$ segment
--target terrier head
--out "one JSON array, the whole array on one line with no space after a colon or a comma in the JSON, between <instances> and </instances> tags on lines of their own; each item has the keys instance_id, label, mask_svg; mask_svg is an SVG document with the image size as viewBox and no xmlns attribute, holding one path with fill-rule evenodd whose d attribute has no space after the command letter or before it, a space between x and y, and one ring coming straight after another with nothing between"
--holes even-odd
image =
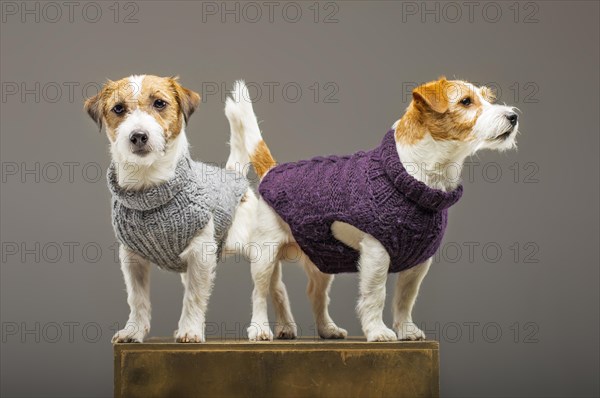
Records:
<instances>
[{"instance_id":1,"label":"terrier head","mask_svg":"<svg viewBox=\"0 0 600 398\"><path fill-rule=\"evenodd\" d=\"M175 77L161 77L149 75L134 75L117 81L108 81L98 94L85 101L85 110L101 129L104 126L111 145L111 151L116 161L148 166L171 150L171 144L183 130L188 120L200 102L200 95L181 86Z\"/></svg>"},{"instance_id":2,"label":"terrier head","mask_svg":"<svg viewBox=\"0 0 600 398\"><path fill-rule=\"evenodd\" d=\"M430 82L417 87L412 94L413 98L404 117L398 123L396 129L396 141L402 144L410 145L426 139L446 146L450 143L471 153L484 148L504 150L517 146L515 138L518 132L518 117L514 107L495 104L494 93L487 87L478 87L468 82L456 80L449 81L442 77L436 81Z\"/></svg>"}]
</instances>

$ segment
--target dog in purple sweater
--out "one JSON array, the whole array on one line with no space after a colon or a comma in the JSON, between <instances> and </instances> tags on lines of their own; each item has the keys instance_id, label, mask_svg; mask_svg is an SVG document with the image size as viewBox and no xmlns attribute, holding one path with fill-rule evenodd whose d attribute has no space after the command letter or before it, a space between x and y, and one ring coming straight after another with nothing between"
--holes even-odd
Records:
<instances>
[{"instance_id":1,"label":"dog in purple sweater","mask_svg":"<svg viewBox=\"0 0 600 398\"><path fill-rule=\"evenodd\" d=\"M381 145L370 151L341 157L335 156L314 158L307 161L281 164L270 170L260 183L259 190L261 196L289 226L296 242L302 250L322 273L358 272L359 252L336 238L331 227L336 222L345 223L371 235L381 243L390 256L391 260L388 272L399 272L420 264L434 255L440 244L447 224L448 208L459 200L462 194L462 184L449 193L431 188L409 175L397 155L393 130L385 135Z\"/></svg>"},{"instance_id":2,"label":"dog in purple sweater","mask_svg":"<svg viewBox=\"0 0 600 398\"><path fill-rule=\"evenodd\" d=\"M448 208L459 200L463 191L459 174L466 157L483 148L503 150L515 147L519 118L512 107L494 104L493 94L487 87L478 87L463 81L440 79L415 88L412 101L403 117L395 123L375 149L346 156L331 156L277 165L262 138L245 86L238 81L225 108L233 130L231 145L245 148L246 154L241 159L231 159L228 165L252 163L260 177L256 242L262 247L261 254L251 263L254 283L252 321L248 331L250 340L271 340L273 336L268 323L266 297L271 288L278 319L276 326L277 337L294 337L296 333L284 285L281 281L280 260L287 258L299 259L306 269L309 279L308 289L319 334L322 338L344 338L348 333L335 324L328 313L329 289L335 273L358 272L360 279L357 310L367 341L420 340L426 337L412 321L412 310L421 283L442 240L448 219ZM384 324L382 314L388 273L398 273L393 309L394 320L393 331Z\"/></svg>"}]
</instances>

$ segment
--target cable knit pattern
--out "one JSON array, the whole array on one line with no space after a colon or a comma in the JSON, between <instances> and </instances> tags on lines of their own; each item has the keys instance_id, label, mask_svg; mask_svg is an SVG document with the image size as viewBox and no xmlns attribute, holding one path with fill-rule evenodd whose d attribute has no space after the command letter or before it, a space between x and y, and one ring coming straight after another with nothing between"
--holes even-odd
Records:
<instances>
[{"instance_id":1,"label":"cable knit pattern","mask_svg":"<svg viewBox=\"0 0 600 398\"><path fill-rule=\"evenodd\" d=\"M109 188L112 194L112 221L116 236L121 243L136 253L165 269L178 272L186 272L187 266L179 256L199 231L203 229L212 217L215 228L216 248L207 248L207 250L216 250L218 256L232 222L234 212L248 187L247 179L233 172L227 171L216 166L194 161L186 154L177 164L174 177L163 184L139 191L127 190L120 187L118 183L115 164L111 164L107 175Z\"/></svg>"},{"instance_id":2,"label":"cable knit pattern","mask_svg":"<svg viewBox=\"0 0 600 398\"><path fill-rule=\"evenodd\" d=\"M462 185L450 193L430 188L410 175L403 166L397 153L393 129L385 135L381 145L373 150L340 157L336 156L320 157L294 163L281 164L269 171L259 186L259 193L290 227L293 235L300 247L323 273L357 272L358 252L335 239L330 230L334 220L348 223L373 236L385 247L391 258L390 272L398 272L419 264L432 256L440 246L447 223L447 209L459 200L463 191Z\"/></svg>"}]
</instances>

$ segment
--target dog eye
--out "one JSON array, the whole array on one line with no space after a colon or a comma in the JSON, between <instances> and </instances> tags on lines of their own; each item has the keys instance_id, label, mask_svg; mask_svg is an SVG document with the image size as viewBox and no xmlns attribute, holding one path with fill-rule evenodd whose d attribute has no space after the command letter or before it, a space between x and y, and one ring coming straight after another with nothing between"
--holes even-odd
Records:
<instances>
[{"instance_id":1,"label":"dog eye","mask_svg":"<svg viewBox=\"0 0 600 398\"><path fill-rule=\"evenodd\" d=\"M472 102L470 97L467 97L463 98L460 102L461 104L465 106L469 106Z\"/></svg>"},{"instance_id":2,"label":"dog eye","mask_svg":"<svg viewBox=\"0 0 600 398\"><path fill-rule=\"evenodd\" d=\"M125 110L124 106L121 104L116 104L112 109L113 112L118 115L123 113Z\"/></svg>"},{"instance_id":3,"label":"dog eye","mask_svg":"<svg viewBox=\"0 0 600 398\"><path fill-rule=\"evenodd\" d=\"M160 99L156 99L154 102L153 106L158 109L163 109L167 104L166 102Z\"/></svg>"}]
</instances>

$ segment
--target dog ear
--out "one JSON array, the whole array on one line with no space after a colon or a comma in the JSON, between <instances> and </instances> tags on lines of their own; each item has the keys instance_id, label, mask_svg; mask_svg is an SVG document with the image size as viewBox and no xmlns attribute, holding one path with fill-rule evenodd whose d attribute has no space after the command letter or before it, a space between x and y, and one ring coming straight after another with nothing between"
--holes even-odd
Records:
<instances>
[{"instance_id":1,"label":"dog ear","mask_svg":"<svg viewBox=\"0 0 600 398\"><path fill-rule=\"evenodd\" d=\"M496 100L496 92L491 88L486 86L482 86L481 89L481 94L485 100L493 104Z\"/></svg>"},{"instance_id":2,"label":"dog ear","mask_svg":"<svg viewBox=\"0 0 600 398\"><path fill-rule=\"evenodd\" d=\"M103 103L106 98L106 94L109 87L114 87L115 83L108 78L103 86L97 94L87 99L84 103L84 109L99 127L100 131L102 130L103 112Z\"/></svg>"},{"instance_id":3,"label":"dog ear","mask_svg":"<svg viewBox=\"0 0 600 398\"><path fill-rule=\"evenodd\" d=\"M201 98L199 94L180 85L177 81L179 77L171 77L171 82L175 91L177 100L181 110L184 116L184 119L187 124L190 117L199 105Z\"/></svg>"},{"instance_id":4,"label":"dog ear","mask_svg":"<svg viewBox=\"0 0 600 398\"><path fill-rule=\"evenodd\" d=\"M98 94L85 100L84 107L85 110L98 126L101 131L102 129L102 104L101 106L102 98L102 90Z\"/></svg>"},{"instance_id":5,"label":"dog ear","mask_svg":"<svg viewBox=\"0 0 600 398\"><path fill-rule=\"evenodd\" d=\"M448 110L449 104L447 93L447 82L446 78L442 76L439 80L424 84L414 89L412 95L413 95L413 99L417 108L425 110L431 110L438 113L443 113Z\"/></svg>"}]
</instances>

